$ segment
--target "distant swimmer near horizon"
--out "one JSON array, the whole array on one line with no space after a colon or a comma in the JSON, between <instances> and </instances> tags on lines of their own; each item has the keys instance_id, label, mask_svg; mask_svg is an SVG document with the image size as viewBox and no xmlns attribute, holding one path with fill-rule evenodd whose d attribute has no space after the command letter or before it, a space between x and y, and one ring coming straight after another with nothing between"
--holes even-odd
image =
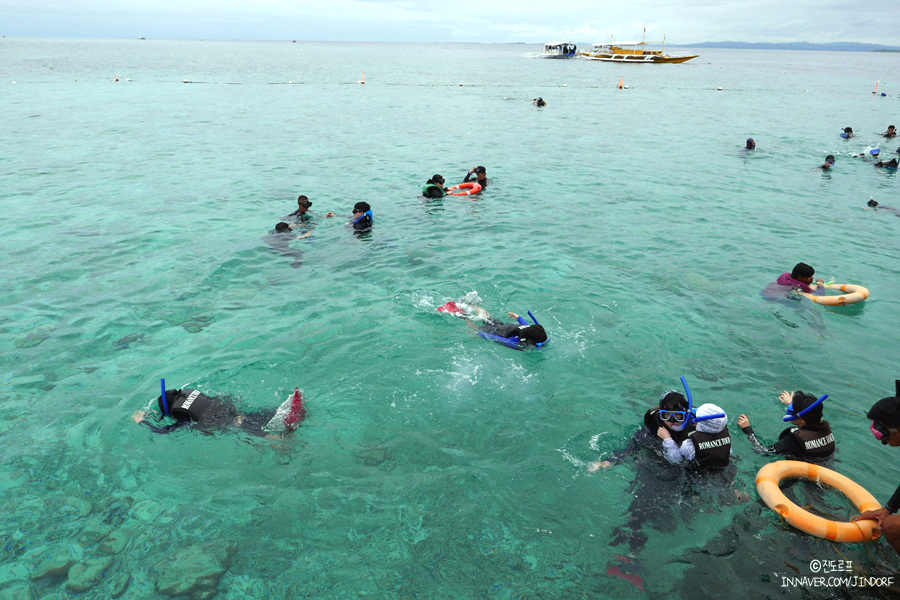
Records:
<instances>
[{"instance_id":1,"label":"distant swimmer near horizon","mask_svg":"<svg viewBox=\"0 0 900 600\"><path fill-rule=\"evenodd\" d=\"M842 133L840 134L842 138L847 139L853 138L855 136L851 127L845 127Z\"/></svg>"},{"instance_id":2,"label":"distant swimmer near horizon","mask_svg":"<svg viewBox=\"0 0 900 600\"><path fill-rule=\"evenodd\" d=\"M752 138L748 138L746 142L745 150L755 150L756 148L756 141Z\"/></svg>"}]
</instances>

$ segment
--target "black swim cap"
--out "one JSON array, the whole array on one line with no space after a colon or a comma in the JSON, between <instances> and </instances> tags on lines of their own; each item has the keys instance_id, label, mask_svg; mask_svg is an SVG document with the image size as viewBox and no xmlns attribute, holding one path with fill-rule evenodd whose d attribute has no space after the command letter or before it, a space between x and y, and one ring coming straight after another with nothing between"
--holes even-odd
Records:
<instances>
[{"instance_id":1,"label":"black swim cap","mask_svg":"<svg viewBox=\"0 0 900 600\"><path fill-rule=\"evenodd\" d=\"M794 392L792 399L792 405L793 409L792 414L797 415L813 405L819 399L810 394L804 393L801 389ZM819 405L801 417L808 425L817 425L821 420L823 415L824 403Z\"/></svg>"},{"instance_id":2,"label":"black swim cap","mask_svg":"<svg viewBox=\"0 0 900 600\"><path fill-rule=\"evenodd\" d=\"M870 420L877 421L889 428L896 428L900 427L900 380L895 381L896 391L897 396L884 398L875 403L866 415Z\"/></svg>"},{"instance_id":3,"label":"black swim cap","mask_svg":"<svg viewBox=\"0 0 900 600\"><path fill-rule=\"evenodd\" d=\"M548 337L544 329L541 325L532 325L519 329L518 333L520 340L527 341L536 344L542 343L547 341Z\"/></svg>"},{"instance_id":4,"label":"black swim cap","mask_svg":"<svg viewBox=\"0 0 900 600\"><path fill-rule=\"evenodd\" d=\"M791 275L792 278L797 279L800 277L810 277L814 276L815 272L814 268L807 264L801 262L796 265L793 269Z\"/></svg>"},{"instance_id":5,"label":"black swim cap","mask_svg":"<svg viewBox=\"0 0 900 600\"><path fill-rule=\"evenodd\" d=\"M664 393L659 402L659 408L666 410L675 410L686 411L688 408L688 402L682 394L674 390L667 391L669 392Z\"/></svg>"},{"instance_id":6,"label":"black swim cap","mask_svg":"<svg viewBox=\"0 0 900 600\"><path fill-rule=\"evenodd\" d=\"M852 128L850 127L845 127L844 130L845 133L849 133L852 132Z\"/></svg>"},{"instance_id":7,"label":"black swim cap","mask_svg":"<svg viewBox=\"0 0 900 600\"><path fill-rule=\"evenodd\" d=\"M486 173L486 168L483 166L478 166L475 171L477 173Z\"/></svg>"},{"instance_id":8,"label":"black swim cap","mask_svg":"<svg viewBox=\"0 0 900 600\"><path fill-rule=\"evenodd\" d=\"M288 223L284 222L279 222L275 227L275 231L278 232L282 232L289 231L290 227Z\"/></svg>"},{"instance_id":9,"label":"black swim cap","mask_svg":"<svg viewBox=\"0 0 900 600\"><path fill-rule=\"evenodd\" d=\"M369 204L365 202L359 202L354 205L353 212L355 213L362 212L366 212L372 209Z\"/></svg>"},{"instance_id":10,"label":"black swim cap","mask_svg":"<svg viewBox=\"0 0 900 600\"><path fill-rule=\"evenodd\" d=\"M443 184L445 181L443 177L439 174L434 174L431 179L433 183L438 184Z\"/></svg>"}]
</instances>

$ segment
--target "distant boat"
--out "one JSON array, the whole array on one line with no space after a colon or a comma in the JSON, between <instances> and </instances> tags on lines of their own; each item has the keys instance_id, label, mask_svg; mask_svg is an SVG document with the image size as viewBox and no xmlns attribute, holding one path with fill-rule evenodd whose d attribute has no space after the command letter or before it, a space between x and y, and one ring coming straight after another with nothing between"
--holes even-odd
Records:
<instances>
[{"instance_id":1,"label":"distant boat","mask_svg":"<svg viewBox=\"0 0 900 600\"><path fill-rule=\"evenodd\" d=\"M544 50L537 56L543 58L571 58L577 55L577 46L573 44L553 41L544 45Z\"/></svg>"},{"instance_id":2,"label":"distant boat","mask_svg":"<svg viewBox=\"0 0 900 600\"><path fill-rule=\"evenodd\" d=\"M589 60L598 61L624 63L682 63L697 57L699 55L665 55L665 39L661 42L648 42L644 40L640 42L615 42L611 39L609 43L594 43L589 51L579 53L582 57ZM662 50L649 50L645 48L651 44L662 44Z\"/></svg>"},{"instance_id":3,"label":"distant boat","mask_svg":"<svg viewBox=\"0 0 900 600\"><path fill-rule=\"evenodd\" d=\"M147 38L143 37L139 37L136 39L140 40L144 40Z\"/></svg>"}]
</instances>

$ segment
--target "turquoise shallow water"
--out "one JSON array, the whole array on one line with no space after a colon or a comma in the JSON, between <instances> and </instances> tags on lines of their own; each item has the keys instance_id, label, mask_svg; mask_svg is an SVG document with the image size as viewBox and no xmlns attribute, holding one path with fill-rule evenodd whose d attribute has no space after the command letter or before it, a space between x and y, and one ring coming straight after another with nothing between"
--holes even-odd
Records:
<instances>
[{"instance_id":1,"label":"turquoise shallow water","mask_svg":"<svg viewBox=\"0 0 900 600\"><path fill-rule=\"evenodd\" d=\"M5 40L0 40L4 153L0 158L1 342L0 463L0 591L18 598L52 597L66 589L65 577L30 579L48 559L102 565L103 577L81 597L154 598L179 549L202 549L201 558L222 553L218 597L414 597L439 598L712 597L728 584L758 596L783 594L781 575L809 574L809 561L847 557L864 573L893 572L883 545L840 547L795 533L757 501L722 508L692 499L694 517L655 531L642 554L646 593L607 573L613 528L627 520L633 464L589 475L584 464L623 446L659 395L686 374L698 401L720 404L731 418L739 488L753 494L753 475L767 461L753 454L733 421L746 412L763 438L774 440L781 428L776 396L784 388L831 394L826 413L838 437L838 468L884 501L896 487L895 452L875 442L860 414L894 388L899 281L896 215L866 209L868 197L896 206L897 178L852 155L877 142L898 107L890 54L706 51L690 64L646 67L525 59L532 46ZM184 433L157 437L129 419L158 395L159 377L256 408L277 405L298 385L307 395L310 417L289 442ZM533 311L549 331L553 343L542 352L516 352L474 337L461 321L435 312L436 307L475 289L492 313ZM801 259L827 278L868 285L873 296L862 305L843 309L767 304L757 292ZM313 199L313 212L346 214L359 199L372 203L376 221L372 235L355 238L338 219L319 219L311 238L293 243L303 265L267 246L265 235L294 205L299 192ZM433 172L456 182L475 164L485 165L494 183L480 199L422 200L418 191ZM847 589L807 588L810 598L847 595ZM831 493L829 510L843 518L853 512ZM830 152L839 159L831 174L816 169ZM740 149L751 135L760 148L749 156ZM859 136L846 142L837 135L847 125ZM538 94L549 102L541 111L530 104Z\"/></svg>"}]
</instances>

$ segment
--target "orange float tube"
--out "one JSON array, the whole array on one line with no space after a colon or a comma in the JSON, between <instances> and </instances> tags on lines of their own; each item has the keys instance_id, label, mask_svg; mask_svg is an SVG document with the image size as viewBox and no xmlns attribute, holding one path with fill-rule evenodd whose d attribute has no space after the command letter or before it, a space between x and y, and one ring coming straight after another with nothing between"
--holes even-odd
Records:
<instances>
[{"instance_id":1,"label":"orange float tube","mask_svg":"<svg viewBox=\"0 0 900 600\"><path fill-rule=\"evenodd\" d=\"M778 485L783 479L794 478L803 478L824 483L840 491L850 499L860 512L880 508L881 504L865 489L845 476L826 468L802 461L784 460L771 463L761 468L756 477L757 491L765 504L780 514L784 520L794 527L812 535L832 541L857 543L871 541L880 537L877 521L871 520L844 522L831 521L802 509L786 497Z\"/></svg>"},{"instance_id":2,"label":"orange float tube","mask_svg":"<svg viewBox=\"0 0 900 600\"><path fill-rule=\"evenodd\" d=\"M466 182L447 188L447 194L454 196L467 196L477 194L482 191L482 187L480 183L474 182ZM455 194L454 190L458 190Z\"/></svg>"},{"instance_id":3,"label":"orange float tube","mask_svg":"<svg viewBox=\"0 0 900 600\"><path fill-rule=\"evenodd\" d=\"M869 290L863 286L852 284L820 284L826 289L839 290L845 293L831 296L819 296L803 292L804 296L816 303L826 305L838 305L842 306L860 302L868 298L870 294Z\"/></svg>"}]
</instances>

